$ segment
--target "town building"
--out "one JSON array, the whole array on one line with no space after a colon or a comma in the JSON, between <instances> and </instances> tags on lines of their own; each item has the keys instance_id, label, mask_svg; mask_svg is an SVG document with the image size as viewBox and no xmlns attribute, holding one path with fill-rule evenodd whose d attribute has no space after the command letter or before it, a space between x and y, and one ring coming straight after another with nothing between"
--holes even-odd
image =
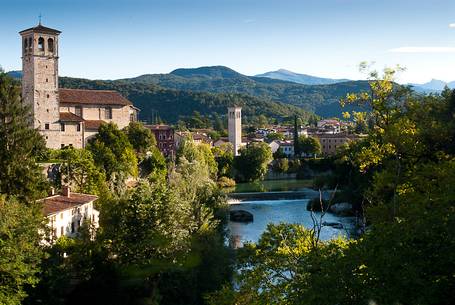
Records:
<instances>
[{"instance_id":1,"label":"town building","mask_svg":"<svg viewBox=\"0 0 455 305\"><path fill-rule=\"evenodd\" d=\"M155 137L157 142L157 146L161 152L165 157L171 157L175 156L176 149L175 140L175 134L174 130L171 126L162 124L158 124L156 125L145 125L145 127L151 130Z\"/></svg>"},{"instance_id":2,"label":"town building","mask_svg":"<svg viewBox=\"0 0 455 305\"><path fill-rule=\"evenodd\" d=\"M24 103L30 106L34 121L29 123L42 134L46 142L46 147L55 149L70 146L81 148L85 147L87 140L97 133L99 126L103 123L113 122L120 128L124 128L132 121L137 121L138 109L128 100L115 91L107 90L95 90L61 89L58 84L59 39L60 31L42 26L40 22L38 26L21 31L22 43L22 95Z\"/></svg>"},{"instance_id":3,"label":"town building","mask_svg":"<svg viewBox=\"0 0 455 305\"><path fill-rule=\"evenodd\" d=\"M289 158L294 156L294 141L290 140L275 140L268 144L271 149L272 153L276 153L279 150Z\"/></svg>"},{"instance_id":4,"label":"town building","mask_svg":"<svg viewBox=\"0 0 455 305\"><path fill-rule=\"evenodd\" d=\"M94 203L98 197L93 195L73 193L68 186L64 186L62 190L62 194L50 196L41 200L43 209L43 213L47 219L51 234L51 239L54 240L63 236L71 237L75 237L79 234L79 229L84 222L89 222L92 228L94 229L98 228L99 212L94 207Z\"/></svg>"},{"instance_id":5,"label":"town building","mask_svg":"<svg viewBox=\"0 0 455 305\"><path fill-rule=\"evenodd\" d=\"M365 135L360 135L344 133L333 134L329 134L319 133L321 134L316 134L310 135L318 139L321 145L322 154L326 156L330 156L335 155L338 149L345 144L352 141L356 141L362 139Z\"/></svg>"},{"instance_id":6,"label":"town building","mask_svg":"<svg viewBox=\"0 0 455 305\"><path fill-rule=\"evenodd\" d=\"M234 151L234 156L237 156L239 154L238 152L242 145L242 136L241 111L241 107L229 107L228 110L228 138L230 143L232 143Z\"/></svg>"}]
</instances>

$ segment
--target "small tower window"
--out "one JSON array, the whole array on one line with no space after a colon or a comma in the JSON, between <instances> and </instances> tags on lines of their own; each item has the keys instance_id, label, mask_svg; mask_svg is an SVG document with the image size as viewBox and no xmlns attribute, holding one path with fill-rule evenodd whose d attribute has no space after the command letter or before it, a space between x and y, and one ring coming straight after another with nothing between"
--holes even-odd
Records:
<instances>
[{"instance_id":1,"label":"small tower window","mask_svg":"<svg viewBox=\"0 0 455 305\"><path fill-rule=\"evenodd\" d=\"M31 52L33 44L32 42L32 38L30 36L28 39L28 47Z\"/></svg>"},{"instance_id":2,"label":"small tower window","mask_svg":"<svg viewBox=\"0 0 455 305\"><path fill-rule=\"evenodd\" d=\"M51 38L49 38L48 41L48 51L50 52L54 52L54 40Z\"/></svg>"},{"instance_id":3,"label":"small tower window","mask_svg":"<svg viewBox=\"0 0 455 305\"><path fill-rule=\"evenodd\" d=\"M38 51L44 51L44 38L40 37L38 40Z\"/></svg>"},{"instance_id":4,"label":"small tower window","mask_svg":"<svg viewBox=\"0 0 455 305\"><path fill-rule=\"evenodd\" d=\"M26 38L25 37L24 42L23 51L24 53L28 51L28 39Z\"/></svg>"},{"instance_id":5,"label":"small tower window","mask_svg":"<svg viewBox=\"0 0 455 305\"><path fill-rule=\"evenodd\" d=\"M48 130L49 128L49 123L45 123L45 129Z\"/></svg>"}]
</instances>

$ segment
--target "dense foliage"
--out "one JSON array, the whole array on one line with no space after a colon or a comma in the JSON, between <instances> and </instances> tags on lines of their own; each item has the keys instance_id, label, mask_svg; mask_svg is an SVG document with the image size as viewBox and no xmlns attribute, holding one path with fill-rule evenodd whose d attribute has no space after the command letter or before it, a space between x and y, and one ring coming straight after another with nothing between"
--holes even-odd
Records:
<instances>
[{"instance_id":1,"label":"dense foliage","mask_svg":"<svg viewBox=\"0 0 455 305\"><path fill-rule=\"evenodd\" d=\"M239 156L236 156L234 160L234 167L236 171L236 180L244 182L245 181L255 181L263 179L273 158L271 149L267 143L261 142L253 142L246 146L242 147L239 151Z\"/></svg>"},{"instance_id":2,"label":"dense foliage","mask_svg":"<svg viewBox=\"0 0 455 305\"><path fill-rule=\"evenodd\" d=\"M33 121L29 107L21 102L20 88L18 83L13 80L0 70L0 193L17 196L24 200L35 199L42 195L47 186L46 182L41 174L42 169L36 161L46 153L45 142L41 135L35 130L30 127Z\"/></svg>"},{"instance_id":3,"label":"dense foliage","mask_svg":"<svg viewBox=\"0 0 455 305\"><path fill-rule=\"evenodd\" d=\"M247 120L262 114L268 117L282 120L297 114L303 118L308 119L312 117L312 114L298 107L283 103L277 102L268 98L263 97L259 98L245 94L225 92L223 93L199 92L180 90L160 87L150 83L138 83L123 81L95 81L83 79L65 78L59 78L61 87L68 88L78 88L112 90L117 90L134 103L135 106L141 109L139 116L141 120L151 122L156 122L160 120L170 123L175 123L180 119L184 119L190 117L196 111L202 115L207 115L213 117L213 124L219 127L220 123L217 119L217 115L225 116L227 111L227 107L235 105L242 107L242 113ZM205 122L193 122L194 127L198 128L206 126Z\"/></svg>"},{"instance_id":4,"label":"dense foliage","mask_svg":"<svg viewBox=\"0 0 455 305\"><path fill-rule=\"evenodd\" d=\"M169 74L151 74L123 80L129 83L133 83L154 84L169 89L203 92L220 93L239 93L294 105L322 116L341 116L341 108L338 101L348 93L353 92L359 92L368 89L368 82L364 81L349 81L335 84L325 85L305 85L296 83L261 77L252 77L243 75L226 67L218 66L213 67L205 67L193 69L179 69L174 71ZM357 109L355 106L351 109Z\"/></svg>"},{"instance_id":5,"label":"dense foliage","mask_svg":"<svg viewBox=\"0 0 455 305\"><path fill-rule=\"evenodd\" d=\"M368 104L375 123L366 139L350 145L338 156L334 179L336 184L352 195L355 189L356 195L344 197L358 202L358 209L367 228L358 240L342 240L320 241L318 237L321 222L314 218L314 228L306 229L297 225L270 225L257 244L249 244L240 252L239 267L241 271L236 281L236 289L228 286L209 298L211 304L420 304L454 304L455 248L455 192L452 186L455 180L455 91L447 90L440 95L417 98L407 90L393 85L394 70L387 69L381 78L375 71L370 76L371 91L360 94L350 94L342 103Z\"/></svg>"}]
</instances>

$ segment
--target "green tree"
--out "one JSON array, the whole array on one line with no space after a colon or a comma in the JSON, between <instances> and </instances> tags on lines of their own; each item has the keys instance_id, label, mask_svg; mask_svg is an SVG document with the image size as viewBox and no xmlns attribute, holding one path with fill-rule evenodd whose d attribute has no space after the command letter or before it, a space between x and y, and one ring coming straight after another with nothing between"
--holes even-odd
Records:
<instances>
[{"instance_id":1,"label":"green tree","mask_svg":"<svg viewBox=\"0 0 455 305\"><path fill-rule=\"evenodd\" d=\"M166 161L164 157L157 147L153 147L147 154L143 160L141 161L139 165L141 177L148 177L152 179L156 179L158 177L164 177L167 172L167 166Z\"/></svg>"},{"instance_id":2,"label":"green tree","mask_svg":"<svg viewBox=\"0 0 455 305\"><path fill-rule=\"evenodd\" d=\"M236 171L236 178L240 181L254 181L262 179L267 172L268 166L273 159L272 153L270 147L266 143L260 142L254 142L240 149L240 155L234 159L234 167Z\"/></svg>"},{"instance_id":3,"label":"green tree","mask_svg":"<svg viewBox=\"0 0 455 305\"><path fill-rule=\"evenodd\" d=\"M196 144L191 137L183 140L177 152L177 164L179 164L182 159L186 159L190 163L194 162L198 162L202 164L206 165L212 178L216 179L216 175L218 170L217 163L209 145L204 143Z\"/></svg>"},{"instance_id":4,"label":"green tree","mask_svg":"<svg viewBox=\"0 0 455 305\"><path fill-rule=\"evenodd\" d=\"M233 178L233 164L234 160L233 147L231 143L224 143L218 147L213 147L212 150L213 155L214 155L218 170L216 175L219 177L226 177Z\"/></svg>"},{"instance_id":5,"label":"green tree","mask_svg":"<svg viewBox=\"0 0 455 305\"><path fill-rule=\"evenodd\" d=\"M321 147L320 142L316 139L312 137L300 136L298 142L298 150L302 153L306 154L307 155L311 155L315 156L319 154L321 154Z\"/></svg>"},{"instance_id":6,"label":"green tree","mask_svg":"<svg viewBox=\"0 0 455 305\"><path fill-rule=\"evenodd\" d=\"M273 170L274 171L278 173L286 173L289 169L289 162L287 158L282 158L274 161L272 168Z\"/></svg>"},{"instance_id":7,"label":"green tree","mask_svg":"<svg viewBox=\"0 0 455 305\"><path fill-rule=\"evenodd\" d=\"M277 133L271 133L267 134L266 139L268 142L272 142L274 140L284 140L285 138L284 134L279 132Z\"/></svg>"},{"instance_id":8,"label":"green tree","mask_svg":"<svg viewBox=\"0 0 455 305\"><path fill-rule=\"evenodd\" d=\"M139 157L142 157L155 146L157 145L157 143L154 134L140 122L131 122L124 130L127 136L129 141Z\"/></svg>"},{"instance_id":9,"label":"green tree","mask_svg":"<svg viewBox=\"0 0 455 305\"><path fill-rule=\"evenodd\" d=\"M87 193L90 194L101 195L106 189L104 172L96 166L91 152L87 150L83 149L66 148L58 151L58 155L62 162L59 171L63 178L63 183L68 183L73 187L75 192Z\"/></svg>"},{"instance_id":10,"label":"green tree","mask_svg":"<svg viewBox=\"0 0 455 305\"><path fill-rule=\"evenodd\" d=\"M5 196L0 196L0 303L7 305L19 305L27 295L26 290L27 286L35 286L39 280L38 276L40 260L45 256L43 250L40 244L43 239L39 232L43 232L42 219L39 205L34 205L26 206L11 197L7 199Z\"/></svg>"},{"instance_id":11,"label":"green tree","mask_svg":"<svg viewBox=\"0 0 455 305\"><path fill-rule=\"evenodd\" d=\"M101 125L98 132L93 139L89 140L87 148L92 153L96 165L104 171L112 189L119 191L123 189L125 180L130 176L137 176L138 172L137 159L134 150L127 137L115 124L111 123Z\"/></svg>"},{"instance_id":12,"label":"green tree","mask_svg":"<svg viewBox=\"0 0 455 305\"><path fill-rule=\"evenodd\" d=\"M0 70L0 193L17 196L20 199L25 201L38 198L44 194L47 188L47 184L41 168L37 162L37 158L45 153L45 142L41 135L35 130L30 127L33 120L30 109L21 102L20 87L11 78Z\"/></svg>"}]
</instances>

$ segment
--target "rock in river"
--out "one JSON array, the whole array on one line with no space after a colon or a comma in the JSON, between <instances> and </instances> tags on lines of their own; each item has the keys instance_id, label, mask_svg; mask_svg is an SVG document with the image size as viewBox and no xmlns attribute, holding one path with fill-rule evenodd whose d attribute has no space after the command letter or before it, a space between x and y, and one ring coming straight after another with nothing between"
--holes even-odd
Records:
<instances>
[{"instance_id":1,"label":"rock in river","mask_svg":"<svg viewBox=\"0 0 455 305\"><path fill-rule=\"evenodd\" d=\"M253 214L247 211L243 210L232 210L234 211L230 211L230 220L234 222L244 222L248 223L249 222L253 222Z\"/></svg>"}]
</instances>

